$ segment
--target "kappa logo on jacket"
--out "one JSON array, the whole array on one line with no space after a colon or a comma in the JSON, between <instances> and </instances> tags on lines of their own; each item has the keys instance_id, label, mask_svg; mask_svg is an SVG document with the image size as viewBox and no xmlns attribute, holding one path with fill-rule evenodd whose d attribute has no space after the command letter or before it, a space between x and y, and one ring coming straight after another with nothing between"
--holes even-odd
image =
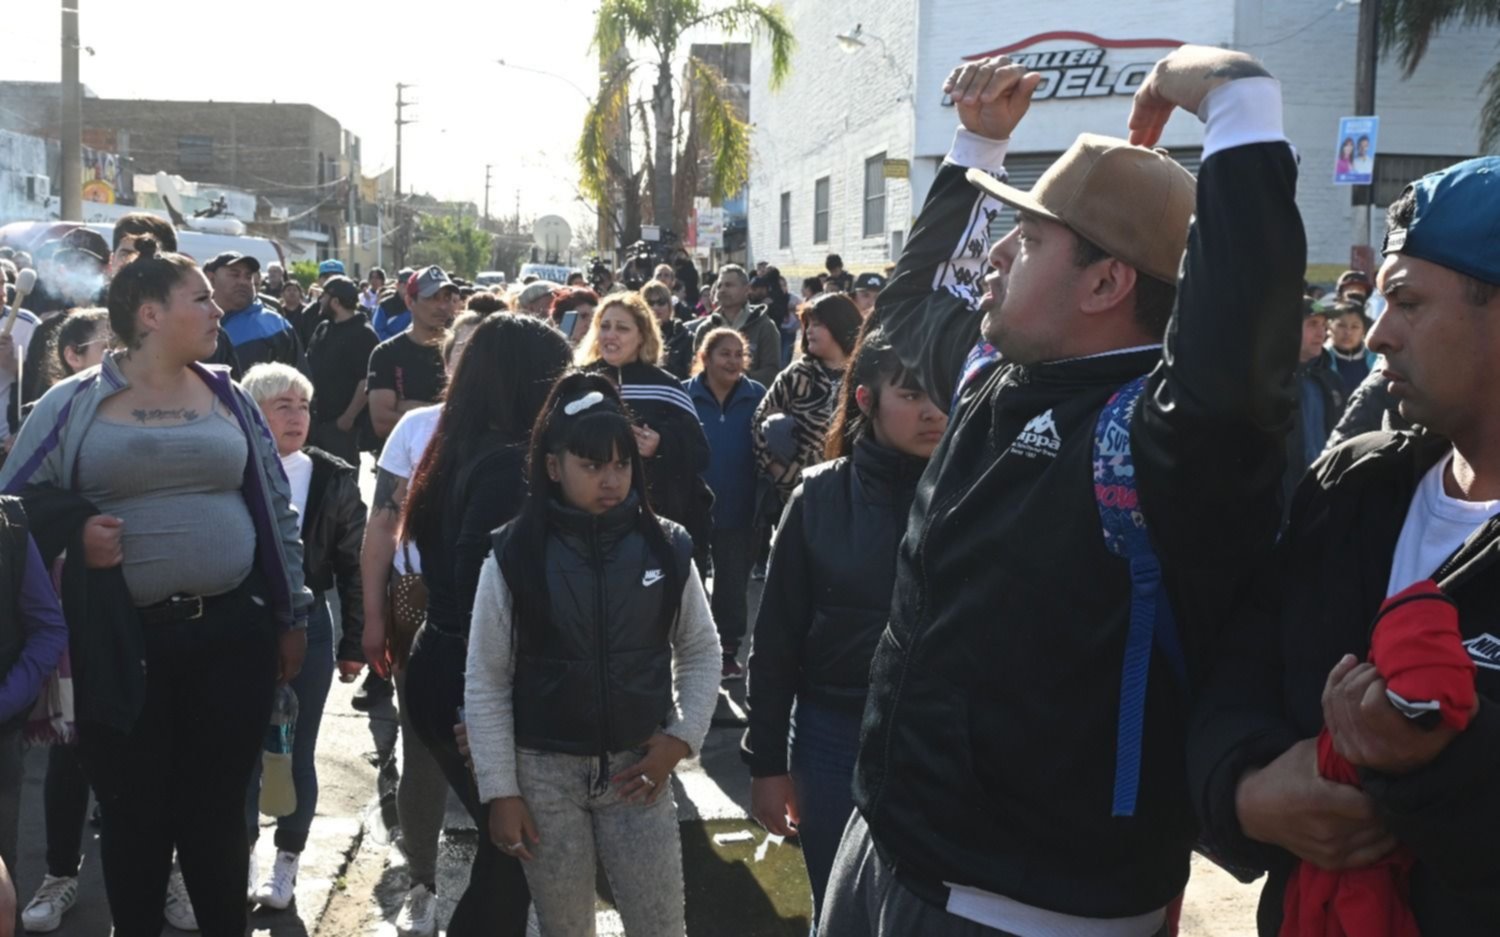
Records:
<instances>
[{"instance_id":1,"label":"kappa logo on jacket","mask_svg":"<svg viewBox=\"0 0 1500 937\"><path fill-rule=\"evenodd\" d=\"M1062 443L1055 421L1053 410L1049 409L1029 421L1011 445L1008 452L1015 452L1030 458L1041 456L1056 458Z\"/></svg>"},{"instance_id":2,"label":"kappa logo on jacket","mask_svg":"<svg viewBox=\"0 0 1500 937\"><path fill-rule=\"evenodd\" d=\"M1464 645L1475 664L1480 667L1495 670L1500 670L1500 639L1488 633L1486 633L1464 642Z\"/></svg>"},{"instance_id":3,"label":"kappa logo on jacket","mask_svg":"<svg viewBox=\"0 0 1500 937\"><path fill-rule=\"evenodd\" d=\"M663 579L664 575L663 571L659 569L653 569L645 572L643 576L642 583L642 587L650 587Z\"/></svg>"}]
</instances>

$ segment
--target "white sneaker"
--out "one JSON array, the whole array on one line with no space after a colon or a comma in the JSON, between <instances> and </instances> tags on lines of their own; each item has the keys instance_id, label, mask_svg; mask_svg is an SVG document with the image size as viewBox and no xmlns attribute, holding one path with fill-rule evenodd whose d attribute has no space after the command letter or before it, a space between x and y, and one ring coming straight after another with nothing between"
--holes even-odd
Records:
<instances>
[{"instance_id":1,"label":"white sneaker","mask_svg":"<svg viewBox=\"0 0 1500 937\"><path fill-rule=\"evenodd\" d=\"M194 932L199 930L197 918L184 884L180 870L174 869L169 879L163 913L168 924L181 931Z\"/></svg>"},{"instance_id":2,"label":"white sneaker","mask_svg":"<svg viewBox=\"0 0 1500 937\"><path fill-rule=\"evenodd\" d=\"M250 848L246 896L248 904L254 904L256 900L256 895L258 888L258 864L253 843Z\"/></svg>"},{"instance_id":3,"label":"white sneaker","mask_svg":"<svg viewBox=\"0 0 1500 937\"><path fill-rule=\"evenodd\" d=\"M424 885L418 885L409 891L397 916L395 926L398 934L402 937L433 937L436 933L436 895L428 890Z\"/></svg>"},{"instance_id":4,"label":"white sneaker","mask_svg":"<svg viewBox=\"0 0 1500 937\"><path fill-rule=\"evenodd\" d=\"M300 860L300 854L285 851L278 851L270 876L254 893L253 901L262 906L277 910L285 910L291 903L294 897L294 891Z\"/></svg>"},{"instance_id":5,"label":"white sneaker","mask_svg":"<svg viewBox=\"0 0 1500 937\"><path fill-rule=\"evenodd\" d=\"M78 877L58 877L47 874L34 896L24 909L21 916L23 929L29 933L47 933L55 930L60 926L63 916L76 904L78 897Z\"/></svg>"}]
</instances>

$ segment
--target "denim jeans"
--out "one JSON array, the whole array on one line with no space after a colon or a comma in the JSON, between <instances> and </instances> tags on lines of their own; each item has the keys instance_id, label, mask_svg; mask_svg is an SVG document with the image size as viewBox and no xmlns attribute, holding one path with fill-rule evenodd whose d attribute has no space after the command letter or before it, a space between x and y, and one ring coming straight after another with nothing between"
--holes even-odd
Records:
<instances>
[{"instance_id":1,"label":"denim jeans","mask_svg":"<svg viewBox=\"0 0 1500 937\"><path fill-rule=\"evenodd\" d=\"M678 817L669 781L653 805L632 804L621 799L609 777L636 763L646 751L642 748L609 755L607 775L601 775L599 756L578 756L518 749L518 778L522 795L537 828L540 843L529 847L534 858L523 865L543 937L595 937L595 865L601 861L626 934L632 937L682 937L685 931L684 882Z\"/></svg>"},{"instance_id":2,"label":"denim jeans","mask_svg":"<svg viewBox=\"0 0 1500 937\"><path fill-rule=\"evenodd\" d=\"M861 715L799 698L793 710L789 744L790 774L794 785L800 819L798 833L813 895L814 921L820 911L841 838L853 810L852 783L859 742Z\"/></svg>"},{"instance_id":3,"label":"denim jeans","mask_svg":"<svg viewBox=\"0 0 1500 937\"><path fill-rule=\"evenodd\" d=\"M302 668L290 684L297 697L298 713L293 736L292 769L297 806L293 813L277 819L275 837L276 849L299 854L305 847L315 813L319 791L316 767L315 752L322 716L333 677L334 663L334 644L331 614L325 593L318 593L310 610L307 628L307 649ZM247 792L246 805L247 830L251 844L258 840L261 763L257 758Z\"/></svg>"}]
</instances>

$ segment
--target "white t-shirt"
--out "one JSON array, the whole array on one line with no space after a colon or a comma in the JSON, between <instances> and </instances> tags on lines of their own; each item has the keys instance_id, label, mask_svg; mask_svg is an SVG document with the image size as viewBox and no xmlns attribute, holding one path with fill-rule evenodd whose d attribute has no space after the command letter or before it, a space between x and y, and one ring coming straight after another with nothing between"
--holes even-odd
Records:
<instances>
[{"instance_id":1,"label":"white t-shirt","mask_svg":"<svg viewBox=\"0 0 1500 937\"><path fill-rule=\"evenodd\" d=\"M406 480L410 480L435 431L441 409L441 403L410 410L402 416L386 441L377 463L378 468ZM421 573L421 565L419 553L414 545L406 544L397 547L394 563L398 573ZM410 559L409 566L406 559L409 553Z\"/></svg>"},{"instance_id":2,"label":"white t-shirt","mask_svg":"<svg viewBox=\"0 0 1500 937\"><path fill-rule=\"evenodd\" d=\"M1420 483L1410 505L1397 545L1388 586L1388 596L1397 594L1417 582L1428 578L1479 528L1500 510L1500 501L1466 501L1449 496L1444 489L1444 478L1452 459L1451 454L1430 470Z\"/></svg>"},{"instance_id":3,"label":"white t-shirt","mask_svg":"<svg viewBox=\"0 0 1500 937\"><path fill-rule=\"evenodd\" d=\"M312 459L300 450L281 457L282 467L290 482L293 505L299 515L305 522L306 508L313 469Z\"/></svg>"}]
</instances>

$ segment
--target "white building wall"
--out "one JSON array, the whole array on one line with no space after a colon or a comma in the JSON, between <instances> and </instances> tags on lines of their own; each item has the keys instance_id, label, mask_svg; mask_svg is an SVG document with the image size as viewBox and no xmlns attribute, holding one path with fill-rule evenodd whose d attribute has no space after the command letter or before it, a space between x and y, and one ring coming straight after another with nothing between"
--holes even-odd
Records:
<instances>
[{"instance_id":1,"label":"white building wall","mask_svg":"<svg viewBox=\"0 0 1500 937\"><path fill-rule=\"evenodd\" d=\"M1349 187L1332 184L1338 118L1354 114L1354 63L1358 7L1336 11L1301 0L1237 0L1235 46L1259 57L1282 82L1287 134L1302 157L1298 199L1308 237L1310 264L1348 264L1354 219ZM1483 99L1478 89L1485 72L1494 62L1500 29L1450 29L1436 38L1413 78L1402 81L1398 64L1388 58L1379 64L1376 83L1376 111L1381 116L1378 144L1380 153L1453 157L1453 161L1478 153L1478 114ZM1384 233L1383 210L1376 210L1372 235L1377 253Z\"/></svg>"},{"instance_id":2,"label":"white building wall","mask_svg":"<svg viewBox=\"0 0 1500 937\"><path fill-rule=\"evenodd\" d=\"M1338 118L1352 114L1357 7L1298 0L1068 0L1030 5L981 0L875 0L861 4L838 0L799 0L788 7L800 43L792 76L780 92L768 92L768 51L757 42L752 62L752 122L756 124L752 169L750 227L752 257L788 266L821 266L823 253L839 251L854 270L884 260L883 243L861 239L862 157L885 147L892 158L912 158L912 182L890 181L886 228L908 229L958 123L953 107L942 107L942 79L962 60L1045 32L1078 31L1110 39L1158 38L1244 49L1262 59L1283 84L1288 135L1303 160L1298 199L1307 231L1310 264L1347 264L1353 231L1349 188L1331 183ZM1461 158L1477 154L1481 80L1495 58L1500 29L1450 29L1436 37L1415 76L1403 81L1393 60L1380 63L1376 96L1381 153ZM1011 145L1013 156L1060 152L1085 130L1125 137L1131 97L1114 95L1099 98L1038 100ZM885 39L891 56L914 75L911 104L891 104L906 91L874 42L855 55L844 55L831 37L857 24ZM830 244L812 245L812 179L830 172L834 197ZM1169 122L1161 145L1173 150L1201 147L1201 124L1181 111ZM792 190L792 249L777 249L779 193ZM1103 62L1113 70L1127 64L1158 59L1168 49L1108 50ZM1086 47L1088 43L1069 38L1032 46L1024 52ZM1383 212L1377 210L1372 235L1377 249L1383 232Z\"/></svg>"},{"instance_id":3,"label":"white building wall","mask_svg":"<svg viewBox=\"0 0 1500 937\"><path fill-rule=\"evenodd\" d=\"M913 213L911 186L907 180L887 179L884 234L869 238L863 237L864 160L884 151L891 160L911 157L913 120L911 89L916 43L916 0L799 0L784 6L798 43L789 77L777 91L769 87L770 55L763 38L753 43L751 73L752 168L749 189L750 261L767 260L787 272L822 267L827 253L839 253L851 271L877 270L891 259L890 232L906 233ZM814 182L826 174L830 180L830 218L828 243L814 244ZM865 47L851 54L842 51L834 37L858 26L884 42L868 39ZM779 248L780 194L791 192L791 247Z\"/></svg>"}]
</instances>

